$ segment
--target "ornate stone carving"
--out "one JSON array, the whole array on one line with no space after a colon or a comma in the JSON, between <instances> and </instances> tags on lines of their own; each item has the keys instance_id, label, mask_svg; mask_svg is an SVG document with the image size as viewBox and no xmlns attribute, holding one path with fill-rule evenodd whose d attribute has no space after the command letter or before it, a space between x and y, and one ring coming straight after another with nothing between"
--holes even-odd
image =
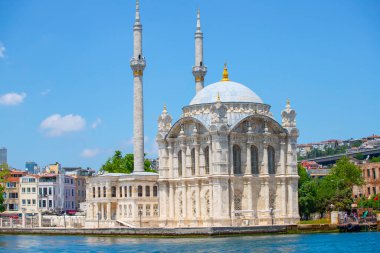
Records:
<instances>
[{"instance_id":1,"label":"ornate stone carving","mask_svg":"<svg viewBox=\"0 0 380 253\"><path fill-rule=\"evenodd\" d=\"M167 112L166 107L165 105L162 114L159 116L158 121L158 130L160 133L164 133L168 132L171 128L172 126L172 118Z\"/></svg>"},{"instance_id":2,"label":"ornate stone carving","mask_svg":"<svg viewBox=\"0 0 380 253\"><path fill-rule=\"evenodd\" d=\"M286 109L282 111L281 115L282 117L282 126L285 127L296 127L296 114L295 110L291 108L289 98L287 101Z\"/></svg>"}]
</instances>

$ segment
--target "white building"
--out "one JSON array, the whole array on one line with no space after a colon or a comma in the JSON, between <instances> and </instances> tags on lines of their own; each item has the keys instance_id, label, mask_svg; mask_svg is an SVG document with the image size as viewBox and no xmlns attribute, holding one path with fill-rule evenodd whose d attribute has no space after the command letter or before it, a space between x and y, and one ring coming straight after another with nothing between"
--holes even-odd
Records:
<instances>
[{"instance_id":1,"label":"white building","mask_svg":"<svg viewBox=\"0 0 380 253\"><path fill-rule=\"evenodd\" d=\"M134 78L134 133L135 171L131 175L121 174L107 174L89 179L87 186L87 196L93 196L87 200L87 224L92 227L121 225L130 226L160 226L165 227L261 225L276 224L294 224L299 221L298 204L298 180L296 147L299 133L296 127L296 112L291 108L289 100L281 114L282 118L281 123L277 122L270 111L270 105L264 103L262 99L247 86L230 80L226 65L220 81L204 87L204 78L207 72L203 56L203 34L201 30L199 11L195 36L195 64L192 70L195 80L195 88L196 94L188 105L184 107L182 116L172 125L172 119L165 107L158 120L158 133L156 138L159 148L159 174L143 172L143 157L144 153L143 138L142 80L146 62L142 54L142 28L137 0L136 17L134 28L134 56L131 61ZM153 193L145 194L158 187L159 191L157 196ZM143 217L145 222L138 224Z\"/></svg>"},{"instance_id":2,"label":"white building","mask_svg":"<svg viewBox=\"0 0 380 253\"><path fill-rule=\"evenodd\" d=\"M34 175L27 175L20 178L20 182L19 195L20 205L21 209L20 210L28 214L38 213L38 176Z\"/></svg>"}]
</instances>

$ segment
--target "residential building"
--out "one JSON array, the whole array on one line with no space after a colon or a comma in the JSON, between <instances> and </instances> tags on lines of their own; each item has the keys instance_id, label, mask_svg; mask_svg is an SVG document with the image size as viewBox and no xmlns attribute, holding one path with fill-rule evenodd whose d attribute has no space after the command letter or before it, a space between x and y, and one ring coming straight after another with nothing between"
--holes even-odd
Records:
<instances>
[{"instance_id":1,"label":"residential building","mask_svg":"<svg viewBox=\"0 0 380 253\"><path fill-rule=\"evenodd\" d=\"M20 186L20 178L27 174L26 173L21 171L13 170L10 172L10 176L4 184L5 184L4 199L5 212L8 213L20 212L19 192Z\"/></svg>"},{"instance_id":2,"label":"residential building","mask_svg":"<svg viewBox=\"0 0 380 253\"><path fill-rule=\"evenodd\" d=\"M76 209L75 200L75 187L74 178L63 174L44 174L40 175L38 187L39 197L39 208L43 211L55 212L59 212Z\"/></svg>"},{"instance_id":3,"label":"residential building","mask_svg":"<svg viewBox=\"0 0 380 253\"><path fill-rule=\"evenodd\" d=\"M24 176L20 178L19 203L20 201L20 211L24 211L25 213L30 214L37 213L39 208L38 207L38 176L36 175L24 175Z\"/></svg>"},{"instance_id":4,"label":"residential building","mask_svg":"<svg viewBox=\"0 0 380 253\"><path fill-rule=\"evenodd\" d=\"M363 186L354 186L353 189L353 195L355 198L364 196L368 198L369 197L376 194L380 193L380 162L373 163L366 161L358 165L362 172L362 176L365 182Z\"/></svg>"}]
</instances>

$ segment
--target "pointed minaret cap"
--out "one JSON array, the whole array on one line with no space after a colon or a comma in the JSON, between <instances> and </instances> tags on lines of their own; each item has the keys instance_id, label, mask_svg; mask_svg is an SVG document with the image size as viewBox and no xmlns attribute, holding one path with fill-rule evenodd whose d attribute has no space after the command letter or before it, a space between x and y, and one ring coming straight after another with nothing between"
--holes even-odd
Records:
<instances>
[{"instance_id":1,"label":"pointed minaret cap","mask_svg":"<svg viewBox=\"0 0 380 253\"><path fill-rule=\"evenodd\" d=\"M229 81L229 75L227 67L227 63L225 63L224 66L223 74L222 75L222 80L220 81Z\"/></svg>"},{"instance_id":2,"label":"pointed minaret cap","mask_svg":"<svg viewBox=\"0 0 380 253\"><path fill-rule=\"evenodd\" d=\"M136 10L135 19L135 23L140 23L140 19L139 6L139 0L136 0Z\"/></svg>"},{"instance_id":3,"label":"pointed minaret cap","mask_svg":"<svg viewBox=\"0 0 380 253\"><path fill-rule=\"evenodd\" d=\"M290 108L291 107L290 104L290 99L288 98L286 102L286 108Z\"/></svg>"},{"instance_id":4,"label":"pointed minaret cap","mask_svg":"<svg viewBox=\"0 0 380 253\"><path fill-rule=\"evenodd\" d=\"M163 111L163 113L167 113L167 109L166 104L164 104Z\"/></svg>"},{"instance_id":5,"label":"pointed minaret cap","mask_svg":"<svg viewBox=\"0 0 380 253\"><path fill-rule=\"evenodd\" d=\"M197 14L197 24L196 29L197 31L201 31L200 15L200 10L198 7Z\"/></svg>"}]
</instances>

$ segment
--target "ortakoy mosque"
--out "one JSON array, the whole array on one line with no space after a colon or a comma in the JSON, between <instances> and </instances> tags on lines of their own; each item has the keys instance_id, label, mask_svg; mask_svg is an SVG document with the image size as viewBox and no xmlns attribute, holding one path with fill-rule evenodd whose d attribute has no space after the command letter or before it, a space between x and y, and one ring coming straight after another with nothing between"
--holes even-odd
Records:
<instances>
[{"instance_id":1,"label":"ortakoy mosque","mask_svg":"<svg viewBox=\"0 0 380 253\"><path fill-rule=\"evenodd\" d=\"M132 174L105 174L89 179L87 186L87 211L86 226L97 227L99 222L101 227L127 226L132 227L197 227L220 226L246 226L280 224L294 224L299 221L298 202L298 182L296 148L299 132L296 126L296 114L287 100L286 107L281 113L282 123L277 122L270 111L270 105L264 103L262 99L245 85L230 80L226 65L224 68L221 81L205 86L204 81L207 71L203 57L203 35L198 11L195 38L195 64L192 70L195 80L196 94L188 105L184 107L182 117L174 122L165 107L158 119L158 132L156 139L159 149L159 174L144 171L143 166L144 152L142 78L146 63L142 53L142 26L140 22L139 4L137 0L136 7L136 18L134 26L134 55L130 63L134 77L134 143L135 169Z\"/></svg>"}]
</instances>

